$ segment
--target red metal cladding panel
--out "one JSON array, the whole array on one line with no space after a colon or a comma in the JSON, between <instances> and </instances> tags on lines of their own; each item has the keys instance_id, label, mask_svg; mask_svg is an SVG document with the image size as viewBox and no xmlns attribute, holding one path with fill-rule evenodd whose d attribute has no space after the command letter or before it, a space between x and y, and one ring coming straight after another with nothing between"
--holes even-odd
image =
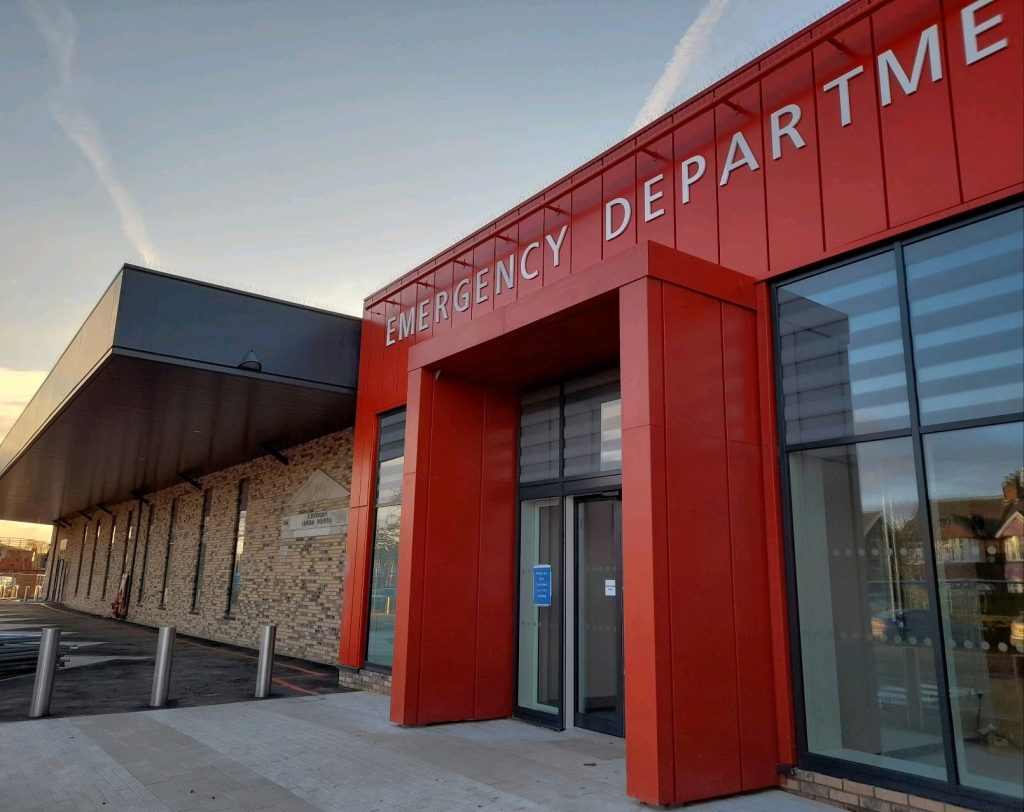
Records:
<instances>
[{"instance_id":1,"label":"red metal cladding panel","mask_svg":"<svg viewBox=\"0 0 1024 812\"><path fill-rule=\"evenodd\" d=\"M764 517L764 542L768 565L769 602L772 634L772 651L775 679L775 702L776 730L780 762L794 764L797 757L787 610L788 600L785 578L785 558L782 525L781 494L776 413L772 315L769 285L760 283L756 286L757 318L758 373L762 452L762 469Z\"/></svg>"},{"instance_id":2,"label":"red metal cladding panel","mask_svg":"<svg viewBox=\"0 0 1024 812\"><path fill-rule=\"evenodd\" d=\"M517 258L517 300L538 290L544 285L544 256L548 249L546 243L544 225L545 214L543 210L526 217L519 225L519 254ZM525 269L522 265L523 252L527 252Z\"/></svg>"},{"instance_id":3,"label":"red metal cladding panel","mask_svg":"<svg viewBox=\"0 0 1024 812\"><path fill-rule=\"evenodd\" d=\"M566 194L559 197L555 197L544 207L544 238L541 245L543 256L543 282L545 286L572 273L574 266L573 244L576 225L571 219L573 208L572 194ZM554 250L549 242L548 237L559 246L558 265L555 264ZM596 240L599 236L595 230L591 236Z\"/></svg>"},{"instance_id":4,"label":"red metal cladding panel","mask_svg":"<svg viewBox=\"0 0 1024 812\"><path fill-rule=\"evenodd\" d=\"M718 176L713 182L718 184L718 202L720 262L725 267L760 278L766 275L768 268L764 178L760 94L758 85L754 85L731 96L727 101L737 109L724 103L715 107Z\"/></svg>"},{"instance_id":5,"label":"red metal cladding panel","mask_svg":"<svg viewBox=\"0 0 1024 812\"><path fill-rule=\"evenodd\" d=\"M427 473L403 474L403 520L400 525L398 583L393 650L391 720L400 724L413 725L422 723L420 680L421 658L424 645L423 600L425 578L426 538L427 523L423 520L415 521L411 517L426 515L429 481ZM367 570L373 565L368 559Z\"/></svg>"},{"instance_id":6,"label":"red metal cladding panel","mask_svg":"<svg viewBox=\"0 0 1024 812\"><path fill-rule=\"evenodd\" d=\"M449 262L439 266L434 275L434 288L433 293L435 297L442 293L440 309L436 298L433 304L433 335L440 334L451 330L452 304L451 300L453 269L453 264Z\"/></svg>"},{"instance_id":7,"label":"red metal cladding panel","mask_svg":"<svg viewBox=\"0 0 1024 812\"><path fill-rule=\"evenodd\" d=\"M514 676L515 581L516 565L516 484L519 405L517 396L491 390L486 393L482 457L482 483L480 513L476 671L474 718L492 718L510 715Z\"/></svg>"},{"instance_id":8,"label":"red metal cladding panel","mask_svg":"<svg viewBox=\"0 0 1024 812\"><path fill-rule=\"evenodd\" d=\"M675 246L679 250L713 262L719 262L718 219L718 166L716 152L714 111L707 111L675 130L673 137L674 144L675 202Z\"/></svg>"},{"instance_id":9,"label":"red metal cladding panel","mask_svg":"<svg viewBox=\"0 0 1024 812\"><path fill-rule=\"evenodd\" d=\"M436 273L427 273L411 287L415 292L416 301L415 320L417 341L428 339L433 333L434 327L433 300L435 289Z\"/></svg>"},{"instance_id":10,"label":"red metal cladding panel","mask_svg":"<svg viewBox=\"0 0 1024 812\"><path fill-rule=\"evenodd\" d=\"M945 4L948 66L961 180L965 200L970 200L1024 181L1024 86L1024 4L1017 0L995 0L975 10L976 3L961 0Z\"/></svg>"},{"instance_id":11,"label":"red metal cladding panel","mask_svg":"<svg viewBox=\"0 0 1024 812\"><path fill-rule=\"evenodd\" d=\"M518 266L520 253L519 228L518 223L511 223L500 228L494 243L494 261L492 266L493 308L499 308L517 300L521 279Z\"/></svg>"},{"instance_id":12,"label":"red metal cladding panel","mask_svg":"<svg viewBox=\"0 0 1024 812\"><path fill-rule=\"evenodd\" d=\"M425 536L426 547L422 575L421 647L419 651L419 724L474 718L478 568L480 548L480 511L481 489L479 448L475 460L464 460L465 476L430 474ZM455 432L452 425L438 426L435 413L436 440L442 443ZM458 414L465 414L467 403Z\"/></svg>"},{"instance_id":13,"label":"red metal cladding panel","mask_svg":"<svg viewBox=\"0 0 1024 812\"><path fill-rule=\"evenodd\" d=\"M473 292L472 288L473 278L476 269L473 263L473 252L469 251L454 258L453 263L453 284L451 304L451 319L452 329L456 330L470 321Z\"/></svg>"},{"instance_id":14,"label":"red metal cladding panel","mask_svg":"<svg viewBox=\"0 0 1024 812\"><path fill-rule=\"evenodd\" d=\"M732 580L726 442L724 436L703 435L690 429L667 428L666 433L667 510L670 551L669 575L672 586L671 620L675 742L676 801L686 801L734 793L742 789L737 668L743 664L736 649ZM701 390L721 386L720 378L700 382ZM672 422L685 425L685 415L677 415ZM721 407L721 396L712 399ZM688 386L701 379L689 378Z\"/></svg>"},{"instance_id":15,"label":"red metal cladding panel","mask_svg":"<svg viewBox=\"0 0 1024 812\"><path fill-rule=\"evenodd\" d=\"M669 134L657 140L637 154L637 206L636 217L638 242L647 240L671 247L675 245L674 225L677 195L675 163L673 159L673 137Z\"/></svg>"},{"instance_id":16,"label":"red metal cladding panel","mask_svg":"<svg viewBox=\"0 0 1024 812\"><path fill-rule=\"evenodd\" d=\"M960 203L960 197L949 95L944 59L939 55L933 72L931 55L937 46L940 51L944 46L940 31L936 31L931 50L925 53L916 91L907 96L901 84L899 70L913 80L915 62L928 38L928 31L940 25L940 0L901 0L879 7L871 16L875 52L879 60L877 64L881 108L880 118L885 166L889 221L893 227ZM890 50L901 68L881 66ZM891 103L887 104L882 91L888 85Z\"/></svg>"},{"instance_id":17,"label":"red metal cladding panel","mask_svg":"<svg viewBox=\"0 0 1024 812\"><path fill-rule=\"evenodd\" d=\"M722 326L721 332L724 379L724 404L726 433L729 440L754 444L760 444L760 422L758 394L758 369L756 324L755 312L724 303L721 310Z\"/></svg>"},{"instance_id":18,"label":"red metal cladding panel","mask_svg":"<svg viewBox=\"0 0 1024 812\"><path fill-rule=\"evenodd\" d=\"M885 184L878 117L877 84L869 20L864 19L842 30L834 38L837 44L825 43L813 49L814 80L821 168L820 172L826 248L832 249L881 231L887 227L885 197ZM848 114L844 117L843 94L848 94ZM859 68L863 69L854 75L846 76Z\"/></svg>"},{"instance_id":19,"label":"red metal cladding panel","mask_svg":"<svg viewBox=\"0 0 1024 812\"><path fill-rule=\"evenodd\" d=\"M671 618L677 802L735 792L741 788L736 673L738 661L735 649L729 519L727 451L723 411L724 385L722 353L721 305L715 300L665 284L663 296L666 420L666 468L670 582L672 586Z\"/></svg>"},{"instance_id":20,"label":"red metal cladding panel","mask_svg":"<svg viewBox=\"0 0 1024 812\"><path fill-rule=\"evenodd\" d=\"M376 408L381 409L383 404L394 402L396 393L398 373L400 361L400 351L398 336L401 297L399 293L391 293L384 305L386 337L380 365L377 373L380 379L380 384L377 388L377 399ZM391 344L386 343L390 340Z\"/></svg>"},{"instance_id":21,"label":"red metal cladding panel","mask_svg":"<svg viewBox=\"0 0 1024 812\"><path fill-rule=\"evenodd\" d=\"M514 683L515 571L515 484L485 480L482 484L480 514L480 545L476 619L476 685L473 718L480 719L511 716Z\"/></svg>"},{"instance_id":22,"label":"red metal cladding panel","mask_svg":"<svg viewBox=\"0 0 1024 812\"><path fill-rule=\"evenodd\" d=\"M637 181L636 174L635 157L631 156L604 170L603 175L602 237L603 243L603 256L608 257L636 245L638 204L636 190ZM608 234L618 234L612 240L607 239Z\"/></svg>"},{"instance_id":23,"label":"red metal cladding panel","mask_svg":"<svg viewBox=\"0 0 1024 812\"><path fill-rule=\"evenodd\" d=\"M418 301L418 286L412 285L404 288L395 295L400 300L399 332L401 336L401 319L405 317L407 325L411 323L413 332L394 346L398 355L394 377L385 383L390 385L390 389L386 389L386 399L388 403L399 403L403 398L408 379L408 360L409 350L417 342L416 325L416 308Z\"/></svg>"},{"instance_id":24,"label":"red metal cladding panel","mask_svg":"<svg viewBox=\"0 0 1024 812\"><path fill-rule=\"evenodd\" d=\"M764 541L764 510L760 498L763 492L761 478L761 451L758 445L730 441L728 445L729 528L731 540L736 649L742 789L749 790L776 785L778 756L773 688L775 679L772 656L772 640L768 596L768 564ZM748 350L754 355L755 346L752 342Z\"/></svg>"},{"instance_id":25,"label":"red metal cladding panel","mask_svg":"<svg viewBox=\"0 0 1024 812\"><path fill-rule=\"evenodd\" d=\"M765 162L766 204L770 269L774 271L790 270L820 257L823 249L821 200L819 185L818 154L811 54L804 54L770 72L760 83L765 116L763 153Z\"/></svg>"},{"instance_id":26,"label":"red metal cladding panel","mask_svg":"<svg viewBox=\"0 0 1024 812\"><path fill-rule=\"evenodd\" d=\"M570 230L573 235L571 250L573 273L579 273L600 261L602 256L603 226L603 202L601 177L598 177L577 187L571 194L572 204L572 223Z\"/></svg>"},{"instance_id":27,"label":"red metal cladding panel","mask_svg":"<svg viewBox=\"0 0 1024 812\"><path fill-rule=\"evenodd\" d=\"M623 581L624 657L628 665L625 686L625 711L629 726L626 742L627 793L651 804L675 803L674 765L675 761L670 650L671 595L669 582L663 406L662 319L662 284L643 278L620 291L620 336L622 380L623 516Z\"/></svg>"},{"instance_id":28,"label":"red metal cladding panel","mask_svg":"<svg viewBox=\"0 0 1024 812\"><path fill-rule=\"evenodd\" d=\"M472 314L473 319L494 309L495 281L494 267L495 249L495 239L491 238L486 240L474 249L473 255Z\"/></svg>"},{"instance_id":29,"label":"red metal cladding panel","mask_svg":"<svg viewBox=\"0 0 1024 812\"><path fill-rule=\"evenodd\" d=\"M721 388L723 384L722 362L721 306L717 301L674 286L665 286L663 317L666 323L665 358L670 359L669 370L685 370L685 374L673 374L667 371L665 378L665 415L667 425L677 425L676 421L682 420L697 433L725 438L725 426ZM719 386L717 397L710 399L708 387ZM686 320L685 328L677 329L682 319Z\"/></svg>"},{"instance_id":30,"label":"red metal cladding panel","mask_svg":"<svg viewBox=\"0 0 1024 812\"><path fill-rule=\"evenodd\" d=\"M349 516L349 540L346 551L346 564L343 600L341 610L341 638L339 646L339 662L350 667L358 667L363 664L364 654L361 641L365 639L366 576L367 571L366 558L369 531L367 525L370 512L369 507L352 507Z\"/></svg>"}]
</instances>

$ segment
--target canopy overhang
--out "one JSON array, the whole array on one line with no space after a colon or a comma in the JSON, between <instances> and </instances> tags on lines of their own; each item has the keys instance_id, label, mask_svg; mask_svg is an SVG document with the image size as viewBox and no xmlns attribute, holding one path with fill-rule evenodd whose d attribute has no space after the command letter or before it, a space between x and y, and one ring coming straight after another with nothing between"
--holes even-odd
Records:
<instances>
[{"instance_id":1,"label":"canopy overhang","mask_svg":"<svg viewBox=\"0 0 1024 812\"><path fill-rule=\"evenodd\" d=\"M289 447L353 425L360 336L360 319L197 282L127 265L123 267L0 447L0 518L42 524L121 501Z\"/></svg>"}]
</instances>

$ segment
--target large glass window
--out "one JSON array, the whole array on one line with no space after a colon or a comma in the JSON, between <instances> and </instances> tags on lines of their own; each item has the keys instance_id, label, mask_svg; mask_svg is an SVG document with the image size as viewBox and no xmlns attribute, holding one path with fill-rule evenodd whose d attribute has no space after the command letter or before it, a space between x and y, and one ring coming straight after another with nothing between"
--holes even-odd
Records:
<instances>
[{"instance_id":1,"label":"large glass window","mask_svg":"<svg viewBox=\"0 0 1024 812\"><path fill-rule=\"evenodd\" d=\"M519 481L524 483L550 480L559 478L561 405L561 392L557 385L528 393L522 397L519 455Z\"/></svg>"},{"instance_id":2,"label":"large glass window","mask_svg":"<svg viewBox=\"0 0 1024 812\"><path fill-rule=\"evenodd\" d=\"M1024 210L1018 209L912 244L906 248L907 278L921 423L930 424L1024 412L1024 221Z\"/></svg>"},{"instance_id":3,"label":"large glass window","mask_svg":"<svg viewBox=\"0 0 1024 812\"><path fill-rule=\"evenodd\" d=\"M780 346L781 382L787 442L800 443L909 427L910 421L894 252L885 252L838 269L790 284L778 289L778 329Z\"/></svg>"},{"instance_id":4,"label":"large glass window","mask_svg":"<svg viewBox=\"0 0 1024 812\"><path fill-rule=\"evenodd\" d=\"M946 774L933 649L939 637L926 586L924 543L918 525L919 508L912 445L910 437L861 444L808 450L789 455L793 524L793 540L799 588L799 610L808 747L812 752L942 779Z\"/></svg>"},{"instance_id":5,"label":"large glass window","mask_svg":"<svg viewBox=\"0 0 1024 812\"><path fill-rule=\"evenodd\" d=\"M380 417L379 428L377 481L374 538L369 605L368 635L366 660L368 664L390 669L393 662L394 632L396 611L398 556L405 435L405 409Z\"/></svg>"},{"instance_id":6,"label":"large glass window","mask_svg":"<svg viewBox=\"0 0 1024 812\"><path fill-rule=\"evenodd\" d=\"M600 476L619 472L622 466L620 382L618 369L611 369L546 388L525 393L521 400L519 459L519 483L525 485L567 478Z\"/></svg>"},{"instance_id":7,"label":"large glass window","mask_svg":"<svg viewBox=\"0 0 1024 812\"><path fill-rule=\"evenodd\" d=\"M926 435L924 441L929 503L938 572L938 583L956 750L962 783L1010 795L1020 795L1024 774L1024 693L1021 680L1024 664L1024 558L1021 554L1024 537L1024 423L1009 423Z\"/></svg>"},{"instance_id":8,"label":"large glass window","mask_svg":"<svg viewBox=\"0 0 1024 812\"><path fill-rule=\"evenodd\" d=\"M1016 208L894 245L890 250L778 286L776 295L780 398L799 638L804 750L813 765L819 757L858 763L858 770L879 768L912 774L937 790L969 797L1024 796L1024 421L1024 209Z\"/></svg>"}]
</instances>

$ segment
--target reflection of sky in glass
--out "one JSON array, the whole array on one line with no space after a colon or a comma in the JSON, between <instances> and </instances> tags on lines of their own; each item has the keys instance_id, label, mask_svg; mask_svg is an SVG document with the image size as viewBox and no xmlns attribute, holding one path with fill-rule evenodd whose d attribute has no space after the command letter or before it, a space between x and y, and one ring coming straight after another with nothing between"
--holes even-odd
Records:
<instances>
[{"instance_id":1,"label":"reflection of sky in glass","mask_svg":"<svg viewBox=\"0 0 1024 812\"><path fill-rule=\"evenodd\" d=\"M885 509L894 519L907 520L915 516L917 505L917 493L912 452L909 438L896 439L860 444L854 448L857 460L861 501L864 512L875 512Z\"/></svg>"},{"instance_id":2,"label":"reflection of sky in glass","mask_svg":"<svg viewBox=\"0 0 1024 812\"><path fill-rule=\"evenodd\" d=\"M988 239L980 243L973 241L963 247L946 250L933 256L927 256L927 252L935 251L935 244L928 240L920 244L908 246L905 253L908 265L913 265L912 272L915 278L919 278L953 269L982 260L992 260L1020 252L1024 247L1024 234L1011 230L1008 234ZM943 247L951 244L951 240L961 238L962 231L958 230L946 235L943 241ZM1009 216L1020 216L1013 212Z\"/></svg>"},{"instance_id":3,"label":"reflection of sky in glass","mask_svg":"<svg viewBox=\"0 0 1024 812\"><path fill-rule=\"evenodd\" d=\"M979 497L990 498L1000 495L1004 477L1024 467L1024 423L1008 424L926 435L924 444L929 494L929 500L936 501Z\"/></svg>"}]
</instances>

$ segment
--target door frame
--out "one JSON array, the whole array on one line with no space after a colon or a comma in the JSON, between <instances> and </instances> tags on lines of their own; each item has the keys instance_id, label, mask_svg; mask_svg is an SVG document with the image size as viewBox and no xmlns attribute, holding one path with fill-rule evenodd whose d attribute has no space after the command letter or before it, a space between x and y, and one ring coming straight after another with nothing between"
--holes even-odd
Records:
<instances>
[{"instance_id":1,"label":"door frame","mask_svg":"<svg viewBox=\"0 0 1024 812\"><path fill-rule=\"evenodd\" d=\"M571 688L563 691L563 701L567 709L572 702L572 713L562 712L573 721L571 726L618 737L625 738L624 648L622 575L622 493L621 488L564 498L563 509L566 516L571 515L571 534L567 532L564 539L567 552L571 547L571 568L567 566L567 583L571 577L573 601L566 601L567 609L571 603L572 621L569 627L567 614L567 627L572 628L572 647L565 646L565 658L572 661ZM580 639L579 538L578 534L580 509L586 502L617 501L619 505L619 521L616 553L618 560L618 582L616 598L618 621L617 653L620 670L616 696L619 715L617 721L606 720L580 712L577 708L577 694L580 678L578 651ZM568 532L570 521L568 517L565 523ZM571 509L566 509L571 498ZM568 552L565 559L568 563Z\"/></svg>"},{"instance_id":2,"label":"door frame","mask_svg":"<svg viewBox=\"0 0 1024 812\"><path fill-rule=\"evenodd\" d=\"M567 711L575 708L575 661L576 633L574 624L576 611L575 568L575 501L586 497L622 499L622 479L620 471L610 474L552 481L518 486L516 503L515 630L512 709L514 718L559 731L575 727L575 714ZM561 523L560 521L563 572L559 585L563 592L564 606L561 621L561 704L557 716L522 707L518 702L519 691L520 603L521 585L519 572L522 552L522 502L546 498L560 498ZM569 629L572 629L572 649L568 645ZM567 599L571 585L572 600Z\"/></svg>"}]
</instances>

